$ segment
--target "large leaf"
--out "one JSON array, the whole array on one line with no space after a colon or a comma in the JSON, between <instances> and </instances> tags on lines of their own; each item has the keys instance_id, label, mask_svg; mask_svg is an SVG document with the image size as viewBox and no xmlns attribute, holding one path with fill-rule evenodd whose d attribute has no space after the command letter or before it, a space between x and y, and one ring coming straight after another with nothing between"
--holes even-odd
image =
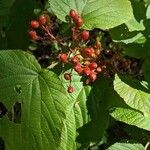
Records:
<instances>
[{"instance_id":1,"label":"large leaf","mask_svg":"<svg viewBox=\"0 0 150 150\"><path fill-rule=\"evenodd\" d=\"M66 14L67 15L68 15L70 10L73 9L77 10L82 16L84 21L84 28L91 29L97 28L106 29L112 28L126 22L130 20L132 16L132 8L130 2L127 0L83 0L49 0L49 3L53 11L57 16L57 17L63 21L65 21Z\"/></svg>"},{"instance_id":2,"label":"large leaf","mask_svg":"<svg viewBox=\"0 0 150 150\"><path fill-rule=\"evenodd\" d=\"M123 77L116 75L114 83L114 88L117 93L122 97L126 104L135 109L141 111L144 115L145 116L150 116L150 95L149 90L145 83L143 85L143 82L140 82L132 78L128 77Z\"/></svg>"},{"instance_id":3,"label":"large leaf","mask_svg":"<svg viewBox=\"0 0 150 150\"><path fill-rule=\"evenodd\" d=\"M149 127L150 121L150 116L146 117L141 113L137 111L129 109L123 108L116 108L115 111L114 110L111 114L116 120L126 123L130 125L136 126L143 129L150 131L150 125Z\"/></svg>"},{"instance_id":4,"label":"large leaf","mask_svg":"<svg viewBox=\"0 0 150 150\"><path fill-rule=\"evenodd\" d=\"M42 70L36 61L35 58L28 54L21 51L1 51L0 54L0 98L2 102L6 107L10 107L9 103L13 104L17 99L12 99L12 96L14 96L16 86L19 86L21 88L20 98L20 102L22 103L21 132L21 141L20 145L22 150L25 149L32 150L37 149L44 150L55 149L59 148L61 142L60 138L63 126L63 122L66 117L67 103L69 103L69 99L67 98L66 93L62 84L58 77L53 73L46 70ZM4 129L5 128L1 128L0 134ZM10 138L8 133L7 138L11 140ZM16 97L18 94L16 91Z\"/></svg>"},{"instance_id":5,"label":"large leaf","mask_svg":"<svg viewBox=\"0 0 150 150\"><path fill-rule=\"evenodd\" d=\"M144 150L144 146L142 144L136 143L115 143L115 144L111 146L106 150Z\"/></svg>"}]
</instances>

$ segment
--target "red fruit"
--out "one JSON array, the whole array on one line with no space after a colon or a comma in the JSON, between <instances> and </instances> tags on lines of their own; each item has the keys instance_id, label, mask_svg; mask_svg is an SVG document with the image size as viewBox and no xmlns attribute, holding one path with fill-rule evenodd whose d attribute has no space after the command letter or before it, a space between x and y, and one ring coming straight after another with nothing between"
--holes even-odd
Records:
<instances>
[{"instance_id":1,"label":"red fruit","mask_svg":"<svg viewBox=\"0 0 150 150\"><path fill-rule=\"evenodd\" d=\"M83 40L85 41L89 39L89 31L83 31L81 34L82 41Z\"/></svg>"},{"instance_id":2,"label":"red fruit","mask_svg":"<svg viewBox=\"0 0 150 150\"><path fill-rule=\"evenodd\" d=\"M75 22L78 27L81 27L83 24L83 19L80 17L79 16Z\"/></svg>"},{"instance_id":3,"label":"red fruit","mask_svg":"<svg viewBox=\"0 0 150 150\"><path fill-rule=\"evenodd\" d=\"M59 60L62 62L67 62L68 57L66 53L63 53L59 55Z\"/></svg>"},{"instance_id":4,"label":"red fruit","mask_svg":"<svg viewBox=\"0 0 150 150\"><path fill-rule=\"evenodd\" d=\"M94 81L97 79L97 76L95 72L91 72L90 75L89 75L91 80Z\"/></svg>"},{"instance_id":5,"label":"red fruit","mask_svg":"<svg viewBox=\"0 0 150 150\"><path fill-rule=\"evenodd\" d=\"M90 64L89 67L92 71L93 70L97 68L98 67L97 63L94 62Z\"/></svg>"},{"instance_id":6,"label":"red fruit","mask_svg":"<svg viewBox=\"0 0 150 150\"><path fill-rule=\"evenodd\" d=\"M33 22L32 20L30 24L32 28L37 29L39 26L39 22L35 20L33 20Z\"/></svg>"},{"instance_id":7,"label":"red fruit","mask_svg":"<svg viewBox=\"0 0 150 150\"><path fill-rule=\"evenodd\" d=\"M74 23L77 23L79 16L77 14L73 19Z\"/></svg>"},{"instance_id":8,"label":"red fruit","mask_svg":"<svg viewBox=\"0 0 150 150\"><path fill-rule=\"evenodd\" d=\"M83 70L82 66L79 64L77 64L74 68L74 69L77 73L81 74Z\"/></svg>"},{"instance_id":9,"label":"red fruit","mask_svg":"<svg viewBox=\"0 0 150 150\"><path fill-rule=\"evenodd\" d=\"M64 77L66 80L71 80L71 74L67 73L66 74L65 72Z\"/></svg>"},{"instance_id":10,"label":"red fruit","mask_svg":"<svg viewBox=\"0 0 150 150\"><path fill-rule=\"evenodd\" d=\"M45 25L47 23L47 19L45 15L41 15L39 18L39 24L41 25Z\"/></svg>"},{"instance_id":11,"label":"red fruit","mask_svg":"<svg viewBox=\"0 0 150 150\"><path fill-rule=\"evenodd\" d=\"M91 56L93 51L92 52L92 48L85 48L84 51L85 55Z\"/></svg>"},{"instance_id":12,"label":"red fruit","mask_svg":"<svg viewBox=\"0 0 150 150\"><path fill-rule=\"evenodd\" d=\"M38 38L36 31L29 31L29 33L28 33L31 39L33 40L37 40Z\"/></svg>"},{"instance_id":13,"label":"red fruit","mask_svg":"<svg viewBox=\"0 0 150 150\"><path fill-rule=\"evenodd\" d=\"M90 68L87 66L86 66L83 71L83 73L87 76L89 76L91 72Z\"/></svg>"},{"instance_id":14,"label":"red fruit","mask_svg":"<svg viewBox=\"0 0 150 150\"><path fill-rule=\"evenodd\" d=\"M75 56L72 58L72 61L74 64L78 64L80 60L79 59L77 56Z\"/></svg>"},{"instance_id":15,"label":"red fruit","mask_svg":"<svg viewBox=\"0 0 150 150\"><path fill-rule=\"evenodd\" d=\"M76 11L72 9L70 12L70 17L73 19L75 19L78 15Z\"/></svg>"},{"instance_id":16,"label":"red fruit","mask_svg":"<svg viewBox=\"0 0 150 150\"><path fill-rule=\"evenodd\" d=\"M68 89L68 93L73 93L74 92L74 88L71 86L69 86Z\"/></svg>"}]
</instances>

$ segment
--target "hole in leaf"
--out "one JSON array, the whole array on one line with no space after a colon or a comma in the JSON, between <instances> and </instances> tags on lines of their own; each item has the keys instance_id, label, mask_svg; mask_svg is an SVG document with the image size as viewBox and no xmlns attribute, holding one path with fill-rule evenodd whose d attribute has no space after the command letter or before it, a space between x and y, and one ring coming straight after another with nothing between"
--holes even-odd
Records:
<instances>
[{"instance_id":1,"label":"hole in leaf","mask_svg":"<svg viewBox=\"0 0 150 150\"><path fill-rule=\"evenodd\" d=\"M21 123L21 103L17 102L16 102L13 107L13 122L16 123Z\"/></svg>"},{"instance_id":2,"label":"hole in leaf","mask_svg":"<svg viewBox=\"0 0 150 150\"><path fill-rule=\"evenodd\" d=\"M1 118L7 113L7 109L6 108L2 102L0 102L0 118Z\"/></svg>"},{"instance_id":3,"label":"hole in leaf","mask_svg":"<svg viewBox=\"0 0 150 150\"><path fill-rule=\"evenodd\" d=\"M16 85L15 90L18 94L21 94L22 91L21 86L22 85Z\"/></svg>"}]
</instances>

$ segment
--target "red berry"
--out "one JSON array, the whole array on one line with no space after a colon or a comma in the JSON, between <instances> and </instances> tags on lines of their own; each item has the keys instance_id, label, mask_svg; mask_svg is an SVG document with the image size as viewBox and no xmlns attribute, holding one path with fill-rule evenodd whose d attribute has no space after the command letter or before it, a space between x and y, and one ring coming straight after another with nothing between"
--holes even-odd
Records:
<instances>
[{"instance_id":1,"label":"red berry","mask_svg":"<svg viewBox=\"0 0 150 150\"><path fill-rule=\"evenodd\" d=\"M29 31L29 33L28 33L31 39L33 40L37 40L38 38L36 31Z\"/></svg>"},{"instance_id":2,"label":"red berry","mask_svg":"<svg viewBox=\"0 0 150 150\"><path fill-rule=\"evenodd\" d=\"M66 80L71 80L71 74L67 73L66 74L65 72L64 77Z\"/></svg>"},{"instance_id":3,"label":"red berry","mask_svg":"<svg viewBox=\"0 0 150 150\"><path fill-rule=\"evenodd\" d=\"M90 68L87 66L86 66L83 71L83 73L87 76L89 76L91 72Z\"/></svg>"},{"instance_id":4,"label":"red berry","mask_svg":"<svg viewBox=\"0 0 150 150\"><path fill-rule=\"evenodd\" d=\"M70 17L73 19L75 19L78 15L76 11L75 10L71 10L70 13Z\"/></svg>"},{"instance_id":5,"label":"red berry","mask_svg":"<svg viewBox=\"0 0 150 150\"><path fill-rule=\"evenodd\" d=\"M84 51L85 55L91 56L93 51L92 52L92 48L85 48Z\"/></svg>"},{"instance_id":6,"label":"red berry","mask_svg":"<svg viewBox=\"0 0 150 150\"><path fill-rule=\"evenodd\" d=\"M30 24L32 28L37 29L39 26L39 22L35 20L33 20L33 22L32 20Z\"/></svg>"},{"instance_id":7,"label":"red berry","mask_svg":"<svg viewBox=\"0 0 150 150\"><path fill-rule=\"evenodd\" d=\"M59 55L59 60L62 62L67 62L68 57L66 53L63 53Z\"/></svg>"},{"instance_id":8,"label":"red berry","mask_svg":"<svg viewBox=\"0 0 150 150\"><path fill-rule=\"evenodd\" d=\"M68 93L73 93L74 92L74 88L71 86L69 86L68 89Z\"/></svg>"},{"instance_id":9,"label":"red berry","mask_svg":"<svg viewBox=\"0 0 150 150\"><path fill-rule=\"evenodd\" d=\"M79 16L77 14L73 19L74 23L77 23Z\"/></svg>"},{"instance_id":10,"label":"red berry","mask_svg":"<svg viewBox=\"0 0 150 150\"><path fill-rule=\"evenodd\" d=\"M80 60L79 59L77 56L75 56L72 58L72 61L74 64L78 64Z\"/></svg>"},{"instance_id":11,"label":"red berry","mask_svg":"<svg viewBox=\"0 0 150 150\"><path fill-rule=\"evenodd\" d=\"M74 68L75 71L80 74L81 72L82 74L83 69L81 65L79 64L77 64Z\"/></svg>"},{"instance_id":12,"label":"red berry","mask_svg":"<svg viewBox=\"0 0 150 150\"><path fill-rule=\"evenodd\" d=\"M80 17L78 17L78 18L75 23L76 23L77 26L80 27L83 25L83 19Z\"/></svg>"},{"instance_id":13,"label":"red berry","mask_svg":"<svg viewBox=\"0 0 150 150\"><path fill-rule=\"evenodd\" d=\"M91 70L96 69L98 67L97 63L94 62L90 64L89 67Z\"/></svg>"},{"instance_id":14,"label":"red berry","mask_svg":"<svg viewBox=\"0 0 150 150\"><path fill-rule=\"evenodd\" d=\"M82 41L83 40L85 41L89 39L89 31L83 31L81 34Z\"/></svg>"},{"instance_id":15,"label":"red berry","mask_svg":"<svg viewBox=\"0 0 150 150\"><path fill-rule=\"evenodd\" d=\"M98 78L97 77L96 73L91 71L90 75L89 75L91 80L94 81Z\"/></svg>"},{"instance_id":16,"label":"red berry","mask_svg":"<svg viewBox=\"0 0 150 150\"><path fill-rule=\"evenodd\" d=\"M39 24L41 25L45 25L47 21L47 19L45 15L41 15L39 18Z\"/></svg>"}]
</instances>

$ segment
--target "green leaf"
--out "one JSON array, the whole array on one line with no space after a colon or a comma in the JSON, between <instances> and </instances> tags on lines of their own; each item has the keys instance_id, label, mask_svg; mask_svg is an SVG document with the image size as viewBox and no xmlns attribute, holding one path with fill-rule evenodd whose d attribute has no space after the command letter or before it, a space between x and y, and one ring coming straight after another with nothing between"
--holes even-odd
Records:
<instances>
[{"instance_id":1,"label":"green leaf","mask_svg":"<svg viewBox=\"0 0 150 150\"><path fill-rule=\"evenodd\" d=\"M54 73L47 70L42 70L37 62L34 57L24 52L20 51L11 51L1 51L0 54L0 98L5 106L9 106L8 102L12 104L18 99L11 99L14 94L13 89L19 85L21 89L20 98L22 111L21 114L21 143L22 149L26 149L30 150L37 149L43 150L56 149L60 147L61 141L60 137L62 132L63 124L66 117L67 104L71 103L70 102L64 89L63 85L59 79ZM9 137L9 133L7 136Z\"/></svg>"},{"instance_id":2,"label":"green leaf","mask_svg":"<svg viewBox=\"0 0 150 150\"><path fill-rule=\"evenodd\" d=\"M70 10L73 9L77 10L79 14L81 14L87 2L87 0L49 0L49 4L52 10L57 17L61 20L65 22L66 21L65 17L68 15L69 15Z\"/></svg>"},{"instance_id":3,"label":"green leaf","mask_svg":"<svg viewBox=\"0 0 150 150\"><path fill-rule=\"evenodd\" d=\"M111 115L113 117L117 120L128 124L131 125L144 129L150 131L150 125L149 127L150 121L150 116L146 117L141 113L137 111L131 109L123 108L116 108L115 111L112 112Z\"/></svg>"},{"instance_id":4,"label":"green leaf","mask_svg":"<svg viewBox=\"0 0 150 150\"><path fill-rule=\"evenodd\" d=\"M146 39L142 33L138 33L138 34L131 38L122 40L114 40L114 42L119 42L127 44L134 43L136 43L141 44L146 42Z\"/></svg>"},{"instance_id":5,"label":"green leaf","mask_svg":"<svg viewBox=\"0 0 150 150\"><path fill-rule=\"evenodd\" d=\"M80 91L80 92L78 96L68 108L68 112L66 122L65 122L61 137L62 137L61 145L59 149L62 150L68 150L72 149L75 150L82 145L76 142L76 138L78 135L77 131L76 130L81 127L88 122L88 114L86 106L86 101L87 99L86 94L84 88ZM67 141L69 142L66 142Z\"/></svg>"},{"instance_id":6,"label":"green leaf","mask_svg":"<svg viewBox=\"0 0 150 150\"><path fill-rule=\"evenodd\" d=\"M88 112L90 116L90 121L82 127L78 129L79 135L77 138L77 141L79 141L82 143L95 142L99 142L102 138L104 135L105 130L107 129L108 123L108 111L107 107L108 101L107 97L109 86L108 82L102 77L101 77L91 86L93 87L86 87L87 95L87 104Z\"/></svg>"},{"instance_id":7,"label":"green leaf","mask_svg":"<svg viewBox=\"0 0 150 150\"><path fill-rule=\"evenodd\" d=\"M78 136L78 132L76 130L81 127L88 122L88 112L86 104L87 100L87 93L84 87L82 82L80 80L82 79L74 72L72 72L73 76L72 77L72 86L73 86L75 90L73 94L68 94L69 99L73 102L68 106L67 113L67 115L64 125L61 137L61 144L59 148L59 150L71 150L69 149L75 150L82 145L78 143L77 144L76 137ZM65 89L67 89L69 82L64 79L64 74L62 74L61 73L60 78L63 83ZM69 72L70 72L70 70L66 71Z\"/></svg>"},{"instance_id":8,"label":"green leaf","mask_svg":"<svg viewBox=\"0 0 150 150\"><path fill-rule=\"evenodd\" d=\"M127 26L130 32L137 31L141 31L145 30L145 29L142 19L139 24L139 22L137 22L137 20L133 17L132 19L127 22L126 23Z\"/></svg>"},{"instance_id":9,"label":"green leaf","mask_svg":"<svg viewBox=\"0 0 150 150\"><path fill-rule=\"evenodd\" d=\"M53 11L60 20L65 21L67 21L65 19L66 15L68 15L70 10L73 9L77 10L78 11L80 15L82 15L84 22L84 27L82 28L91 29L91 30L95 28L107 29L112 28L126 22L130 20L132 16L132 8L130 2L127 0L83 0L49 0L49 3Z\"/></svg>"},{"instance_id":10,"label":"green leaf","mask_svg":"<svg viewBox=\"0 0 150 150\"><path fill-rule=\"evenodd\" d=\"M148 56L150 56L150 52L149 49L150 45L150 41L148 39L145 43L141 44L133 43L129 43L131 44L126 45L124 49L125 49L125 55L139 59L141 59L139 58L143 59Z\"/></svg>"},{"instance_id":11,"label":"green leaf","mask_svg":"<svg viewBox=\"0 0 150 150\"><path fill-rule=\"evenodd\" d=\"M147 19L150 19L150 6L147 7L146 15Z\"/></svg>"},{"instance_id":12,"label":"green leaf","mask_svg":"<svg viewBox=\"0 0 150 150\"><path fill-rule=\"evenodd\" d=\"M142 144L136 143L115 143L115 144L111 146L106 150L144 150L144 148Z\"/></svg>"},{"instance_id":13,"label":"green leaf","mask_svg":"<svg viewBox=\"0 0 150 150\"><path fill-rule=\"evenodd\" d=\"M150 28L149 30L150 23L150 19L148 19L144 21L144 23L146 30L145 29L142 33L146 39L146 42L145 43L140 45L135 43L131 43L127 45L126 45L124 49L125 49L125 54L132 57L139 58L144 58L150 56L150 50L149 52L150 42Z\"/></svg>"},{"instance_id":14,"label":"green leaf","mask_svg":"<svg viewBox=\"0 0 150 150\"><path fill-rule=\"evenodd\" d=\"M129 77L123 77L116 75L115 77L114 84L114 88L115 90L125 102L130 107L140 111L145 115L143 116L150 116L150 95L148 87L141 82Z\"/></svg>"},{"instance_id":15,"label":"green leaf","mask_svg":"<svg viewBox=\"0 0 150 150\"><path fill-rule=\"evenodd\" d=\"M10 121L6 119L0 119L0 136L2 137L5 142L5 150L21 150L21 142L20 129L21 129L19 124L15 124Z\"/></svg>"}]
</instances>

